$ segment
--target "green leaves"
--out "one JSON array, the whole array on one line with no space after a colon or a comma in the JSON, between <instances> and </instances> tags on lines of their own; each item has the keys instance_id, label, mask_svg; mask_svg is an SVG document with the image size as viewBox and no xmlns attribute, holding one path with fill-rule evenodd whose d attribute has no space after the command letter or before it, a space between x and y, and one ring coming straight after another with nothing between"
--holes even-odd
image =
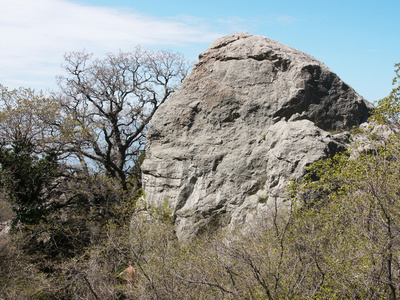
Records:
<instances>
[{"instance_id":1,"label":"green leaves","mask_svg":"<svg viewBox=\"0 0 400 300\"><path fill-rule=\"evenodd\" d=\"M0 85L0 162L1 172L0 185L8 199L14 206L16 213L14 224L19 221L25 224L37 224L48 212L46 202L51 194L51 187L54 180L58 175L58 156L54 142L53 127L59 117L57 105L44 97L41 93L36 93L32 90L22 88L10 91L6 88Z\"/></svg>"},{"instance_id":2,"label":"green leaves","mask_svg":"<svg viewBox=\"0 0 400 300\"><path fill-rule=\"evenodd\" d=\"M60 115L60 108L57 103L47 98L41 93L37 93L30 89L21 88L17 90L13 90L9 91L6 87L0 85L0 141L4 144L11 145L12 141L17 141L21 144L30 144L34 153L39 154L50 148L54 148L54 139L58 138L54 129L55 125L59 123Z\"/></svg>"},{"instance_id":3,"label":"green leaves","mask_svg":"<svg viewBox=\"0 0 400 300\"><path fill-rule=\"evenodd\" d=\"M308 173L303 181L291 184L290 194L296 208L292 227L293 238L304 250L302 254L306 257L313 257L315 263L323 277L323 283L318 294L323 298L334 290L347 298L381 298L397 299L400 248L400 136L398 135L400 110L399 87L395 87L388 97L380 101L372 116L370 125L353 132L353 141L346 152L316 163L308 168ZM394 83L398 83L400 66L398 63Z\"/></svg>"},{"instance_id":4,"label":"green leaves","mask_svg":"<svg viewBox=\"0 0 400 300\"><path fill-rule=\"evenodd\" d=\"M34 154L31 146L15 141L10 149L3 146L0 151L0 165L2 169L2 175L0 181L0 185L11 203L13 203L16 214L14 225L18 220L24 224L34 224L39 222L48 212L48 207L46 207L46 202L51 192L50 186L52 182L57 175L58 164L56 155L50 152L45 154L40 158Z\"/></svg>"},{"instance_id":5,"label":"green leaves","mask_svg":"<svg viewBox=\"0 0 400 300\"><path fill-rule=\"evenodd\" d=\"M400 126L400 101L399 103L400 95L400 63L395 64L395 65L395 71L396 75L394 79L393 78L393 83L394 87L388 97L382 99L378 101L378 104L373 113L372 120L376 121L379 124L385 124L389 126Z\"/></svg>"}]
</instances>

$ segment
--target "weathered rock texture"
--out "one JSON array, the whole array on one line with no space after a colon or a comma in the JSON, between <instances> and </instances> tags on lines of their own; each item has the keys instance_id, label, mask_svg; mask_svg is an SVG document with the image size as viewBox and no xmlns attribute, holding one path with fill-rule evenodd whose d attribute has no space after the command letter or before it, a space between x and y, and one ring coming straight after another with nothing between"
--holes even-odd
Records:
<instances>
[{"instance_id":1,"label":"weathered rock texture","mask_svg":"<svg viewBox=\"0 0 400 300\"><path fill-rule=\"evenodd\" d=\"M367 102L322 63L304 53L264 37L241 33L218 39L203 53L180 89L155 113L147 139L147 156L143 165L143 180L147 201L150 205L159 206L167 199L175 214L176 230L179 238L188 238L212 225L225 226L238 226L248 223L257 215L262 215L269 203L282 200L285 196L285 186L290 178L298 179L303 176L305 167L342 147L343 135L332 133L345 131L365 121L371 108Z\"/></svg>"}]
</instances>

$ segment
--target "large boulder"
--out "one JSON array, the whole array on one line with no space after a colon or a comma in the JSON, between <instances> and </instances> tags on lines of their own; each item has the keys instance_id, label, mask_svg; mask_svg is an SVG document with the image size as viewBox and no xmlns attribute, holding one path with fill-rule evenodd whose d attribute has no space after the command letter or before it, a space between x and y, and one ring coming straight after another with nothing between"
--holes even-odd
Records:
<instances>
[{"instance_id":1,"label":"large boulder","mask_svg":"<svg viewBox=\"0 0 400 300\"><path fill-rule=\"evenodd\" d=\"M304 175L305 167L341 148L345 139L344 132L366 121L372 106L322 63L307 54L264 37L238 33L218 39L202 54L180 89L162 105L154 116L147 138L146 158L142 166L144 186L147 204L158 207L167 201L174 214L177 235L182 239L189 238L204 230L217 226L227 226L236 227L251 223L256 215L262 215L269 205L284 200L288 179L299 179Z\"/></svg>"}]
</instances>

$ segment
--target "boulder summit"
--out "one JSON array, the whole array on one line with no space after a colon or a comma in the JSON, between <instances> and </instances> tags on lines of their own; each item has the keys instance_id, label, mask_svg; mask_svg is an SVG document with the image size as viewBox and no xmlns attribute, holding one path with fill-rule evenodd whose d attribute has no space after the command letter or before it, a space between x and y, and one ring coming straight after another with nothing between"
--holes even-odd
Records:
<instances>
[{"instance_id":1,"label":"boulder summit","mask_svg":"<svg viewBox=\"0 0 400 300\"><path fill-rule=\"evenodd\" d=\"M305 168L314 162L331 154L343 147L347 130L366 121L372 106L324 64L307 54L267 38L243 33L237 33L217 40L199 56L199 60L178 91L158 109L152 120L152 125L147 135L146 158L142 166L143 180L147 203L152 206L160 207L167 201L173 212L178 238L186 239L214 226L235 228L245 225L266 214L272 203L280 203L285 199L286 185L289 179L301 179L305 172Z\"/></svg>"}]
</instances>

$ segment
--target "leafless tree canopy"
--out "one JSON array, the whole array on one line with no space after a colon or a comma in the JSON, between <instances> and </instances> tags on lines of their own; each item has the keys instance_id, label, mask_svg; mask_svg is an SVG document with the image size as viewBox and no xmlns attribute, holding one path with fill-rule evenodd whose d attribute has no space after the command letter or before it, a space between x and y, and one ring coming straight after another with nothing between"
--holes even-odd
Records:
<instances>
[{"instance_id":1,"label":"leafless tree canopy","mask_svg":"<svg viewBox=\"0 0 400 300\"><path fill-rule=\"evenodd\" d=\"M69 119L68 125L64 125L64 135L68 136L69 147L78 157L83 166L103 171L120 181L125 190L130 177L134 179L135 175L131 171L134 162L144 150L145 137L151 118L161 104L166 101L173 92L177 90L188 71L191 65L179 54L166 51L155 52L142 50L139 46L133 52L121 52L117 54L109 54L103 59L92 59L92 55L82 52L73 52L65 56L65 67L66 75L59 77L59 85L62 91L59 97L65 114Z\"/></svg>"}]
</instances>

